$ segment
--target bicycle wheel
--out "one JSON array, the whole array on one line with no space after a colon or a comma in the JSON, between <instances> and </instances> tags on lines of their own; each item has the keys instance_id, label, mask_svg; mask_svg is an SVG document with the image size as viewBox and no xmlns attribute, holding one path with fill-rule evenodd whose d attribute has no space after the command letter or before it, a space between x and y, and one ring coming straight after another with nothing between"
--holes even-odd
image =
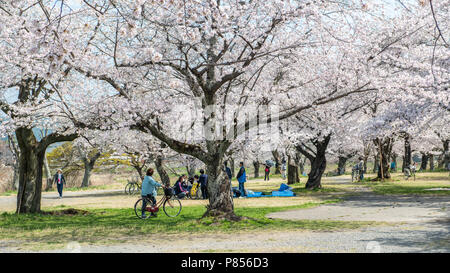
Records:
<instances>
[{"instance_id":1,"label":"bicycle wheel","mask_svg":"<svg viewBox=\"0 0 450 273\"><path fill-rule=\"evenodd\" d=\"M165 200L163 205L163 209L165 213L168 217L175 217L179 215L181 211L182 207L180 200L174 196Z\"/></svg>"},{"instance_id":2,"label":"bicycle wheel","mask_svg":"<svg viewBox=\"0 0 450 273\"><path fill-rule=\"evenodd\" d=\"M134 183L132 186L132 190L131 188L130 193L132 195L137 193L139 192L137 184Z\"/></svg>"},{"instance_id":3,"label":"bicycle wheel","mask_svg":"<svg viewBox=\"0 0 450 273\"><path fill-rule=\"evenodd\" d=\"M135 203L134 208L134 209L136 216L140 219L146 219L150 217L151 213L146 211L145 209L144 213L145 211L145 215L143 218L142 211L143 198L141 198ZM146 207L147 209L150 206L151 202L147 202Z\"/></svg>"},{"instance_id":4,"label":"bicycle wheel","mask_svg":"<svg viewBox=\"0 0 450 273\"><path fill-rule=\"evenodd\" d=\"M125 185L125 191L124 189L125 193L125 194L129 194L129 189L131 185L131 183L127 183L126 187Z\"/></svg>"}]
</instances>

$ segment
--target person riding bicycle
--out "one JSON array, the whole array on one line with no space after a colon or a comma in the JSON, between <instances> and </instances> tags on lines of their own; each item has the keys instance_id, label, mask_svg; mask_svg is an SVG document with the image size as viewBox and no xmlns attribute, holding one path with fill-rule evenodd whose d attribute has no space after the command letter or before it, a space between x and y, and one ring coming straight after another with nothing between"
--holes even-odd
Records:
<instances>
[{"instance_id":1,"label":"person riding bicycle","mask_svg":"<svg viewBox=\"0 0 450 273\"><path fill-rule=\"evenodd\" d=\"M155 181L152 176L154 172L155 171L151 168L150 167L147 171L143 181L142 184L141 196L143 197L142 212L142 218L146 218L145 214L145 210L147 203L147 198L151 200L152 204L152 206L156 206L157 187L161 187L165 188L165 186ZM157 217L157 213L151 212L151 216L156 217Z\"/></svg>"}]
</instances>

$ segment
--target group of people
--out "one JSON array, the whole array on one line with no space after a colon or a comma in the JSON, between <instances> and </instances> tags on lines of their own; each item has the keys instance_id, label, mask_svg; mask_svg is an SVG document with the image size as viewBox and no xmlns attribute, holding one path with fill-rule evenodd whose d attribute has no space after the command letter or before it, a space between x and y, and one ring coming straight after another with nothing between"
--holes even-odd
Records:
<instances>
[{"instance_id":1,"label":"group of people","mask_svg":"<svg viewBox=\"0 0 450 273\"><path fill-rule=\"evenodd\" d=\"M190 194L191 190L194 185L194 183L198 183L200 187L202 194L202 198L207 200L208 196L207 188L208 180L208 176L202 168L200 171L200 176L196 175L188 179L186 175L184 174L180 176L179 177L176 182L174 186L174 190L176 195L180 198L184 198L186 196Z\"/></svg>"}]
</instances>

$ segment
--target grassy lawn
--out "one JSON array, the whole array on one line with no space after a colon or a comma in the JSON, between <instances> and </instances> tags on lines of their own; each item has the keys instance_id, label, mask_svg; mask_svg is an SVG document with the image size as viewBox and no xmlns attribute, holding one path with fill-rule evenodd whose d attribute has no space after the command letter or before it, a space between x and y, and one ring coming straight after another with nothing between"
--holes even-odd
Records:
<instances>
[{"instance_id":1,"label":"grassy lawn","mask_svg":"<svg viewBox=\"0 0 450 273\"><path fill-rule=\"evenodd\" d=\"M409 194L432 195L450 195L450 190L427 190L435 188L450 189L450 177L448 173L444 172L429 172L423 173L417 172L415 181L411 176L407 181L401 173L394 173L390 179L383 182L379 181L376 182L372 181L366 181L360 184L368 186L376 193L381 194L403 194L407 195Z\"/></svg>"},{"instance_id":2,"label":"grassy lawn","mask_svg":"<svg viewBox=\"0 0 450 273\"><path fill-rule=\"evenodd\" d=\"M195 206L183 207L182 213L177 218L169 218L161 211L157 218L141 220L136 217L132 209L91 209L87 215L59 216L42 215L38 214L30 215L17 215L10 213L0 214L0 240L24 242L20 245L25 248L49 249L62 247L69 241L76 241L88 244L97 243L105 244L136 241L149 236L177 234L182 234L219 233L277 230L331 230L354 229L376 224L372 222L322 221L303 220L299 221L290 221L278 219L269 219L265 217L266 214L289 209L308 208L316 206L320 203L307 203L302 205L282 207L236 208L236 214L250 218L239 222L232 222L224 220L217 222L210 218L200 219L205 210L205 206ZM338 202L338 199L321 202L322 204Z\"/></svg>"}]
</instances>

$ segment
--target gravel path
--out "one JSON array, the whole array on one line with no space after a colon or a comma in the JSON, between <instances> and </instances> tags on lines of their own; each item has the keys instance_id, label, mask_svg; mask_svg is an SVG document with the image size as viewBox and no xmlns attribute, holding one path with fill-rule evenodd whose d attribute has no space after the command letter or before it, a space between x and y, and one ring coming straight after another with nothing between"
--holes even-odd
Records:
<instances>
[{"instance_id":1,"label":"gravel path","mask_svg":"<svg viewBox=\"0 0 450 273\"><path fill-rule=\"evenodd\" d=\"M265 232L233 234L203 234L199 236L190 236L181 238L172 236L166 236L162 238L154 236L148 238L146 242L120 244L107 246L97 245L81 245L76 242L68 242L65 248L46 252L76 252L87 253L91 252L102 253L144 253L220 252L317 252L324 253L328 252L337 253L343 252L368 253L379 252L384 253L415 252L450 252L449 222L445 224L439 223L419 225L380 226L348 231L324 232L312 232L296 231L263 233ZM0 252L28 252L15 248L0 244Z\"/></svg>"},{"instance_id":2,"label":"gravel path","mask_svg":"<svg viewBox=\"0 0 450 273\"><path fill-rule=\"evenodd\" d=\"M450 198L446 196L384 196L367 193L354 196L347 197L344 202L319 206L315 208L298 210L292 210L274 213L267 215L268 218L272 218L294 220L331 220L354 221L369 221L392 222L409 222L413 223L434 221L444 219L450 220Z\"/></svg>"}]
</instances>

